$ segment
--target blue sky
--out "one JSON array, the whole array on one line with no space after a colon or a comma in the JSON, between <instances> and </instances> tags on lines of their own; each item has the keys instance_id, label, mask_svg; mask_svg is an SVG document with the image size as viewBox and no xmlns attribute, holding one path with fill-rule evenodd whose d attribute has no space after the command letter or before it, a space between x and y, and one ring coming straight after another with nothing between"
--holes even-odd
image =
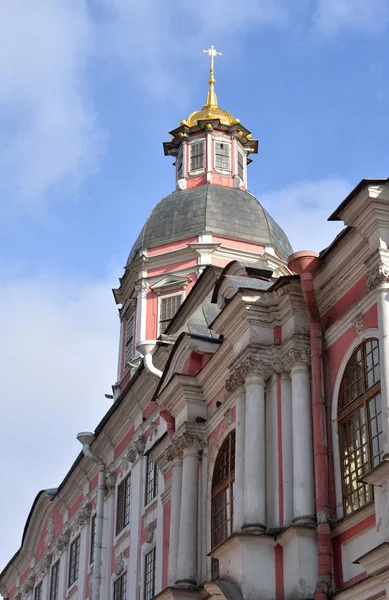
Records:
<instances>
[{"instance_id":1,"label":"blue sky","mask_svg":"<svg viewBox=\"0 0 389 600\"><path fill-rule=\"evenodd\" d=\"M203 105L207 87L208 59L201 51L212 43L224 54L216 61L216 88L220 105L237 117L259 140L259 152L249 170L249 188L289 234L294 249L323 249L337 233L339 226L326 223L326 218L362 177L388 177L388 105L389 5L383 0L247 0L239 5L229 0L168 1L152 0L35 0L33 10L28 0L4 0L0 25L0 54L4 59L0 68L0 270L0 353L2 357L2 446L14 450L0 458L0 464L9 494L0 500L0 527L10 542L0 548L0 569L19 545L23 524L35 495L40 489L58 484L77 453L76 431L94 427L109 406L103 395L114 381L118 329L116 311L110 289L115 286L132 244L154 204L174 189L173 161L163 155L162 144L179 121ZM15 430L23 442L14 448Z\"/></svg>"}]
</instances>

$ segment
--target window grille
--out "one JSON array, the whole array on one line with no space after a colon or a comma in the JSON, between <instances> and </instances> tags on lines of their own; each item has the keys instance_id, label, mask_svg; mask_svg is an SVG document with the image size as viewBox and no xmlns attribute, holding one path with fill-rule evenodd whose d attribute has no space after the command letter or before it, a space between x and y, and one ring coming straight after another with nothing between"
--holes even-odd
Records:
<instances>
[{"instance_id":1,"label":"window grille","mask_svg":"<svg viewBox=\"0 0 389 600\"><path fill-rule=\"evenodd\" d=\"M42 600L43 598L43 591L42 582L41 582L35 587L34 594L34 600Z\"/></svg>"},{"instance_id":2,"label":"window grille","mask_svg":"<svg viewBox=\"0 0 389 600\"><path fill-rule=\"evenodd\" d=\"M377 339L368 339L357 348L348 362L341 384L338 407L338 417L341 465L344 512L346 516L352 513L372 500L371 487L361 481L365 473L379 464L383 456L382 414L381 403L379 347Z\"/></svg>"},{"instance_id":3,"label":"window grille","mask_svg":"<svg viewBox=\"0 0 389 600\"><path fill-rule=\"evenodd\" d=\"M204 141L201 141L190 144L190 172L199 170L204 169Z\"/></svg>"},{"instance_id":4,"label":"window grille","mask_svg":"<svg viewBox=\"0 0 389 600\"><path fill-rule=\"evenodd\" d=\"M215 169L226 171L231 171L231 146L229 143L219 142L215 142Z\"/></svg>"},{"instance_id":5,"label":"window grille","mask_svg":"<svg viewBox=\"0 0 389 600\"><path fill-rule=\"evenodd\" d=\"M114 582L114 589L113 600L126 600L126 581L127 573L124 573L123 575Z\"/></svg>"},{"instance_id":6,"label":"window grille","mask_svg":"<svg viewBox=\"0 0 389 600\"><path fill-rule=\"evenodd\" d=\"M233 505L235 473L235 430L228 435L220 450L215 465L212 482L211 501L211 540L212 548L214 548L227 538L232 533L233 521ZM218 561L213 559L212 562L212 579L217 579L218 575Z\"/></svg>"},{"instance_id":7,"label":"window grille","mask_svg":"<svg viewBox=\"0 0 389 600\"><path fill-rule=\"evenodd\" d=\"M182 294L172 296L164 297L160 297L159 318L159 335L165 332L170 322L173 318L178 310L182 302Z\"/></svg>"},{"instance_id":8,"label":"window grille","mask_svg":"<svg viewBox=\"0 0 389 600\"><path fill-rule=\"evenodd\" d=\"M79 567L80 547L80 535L72 543L70 546L69 570L68 586L71 586L78 578Z\"/></svg>"},{"instance_id":9,"label":"window grille","mask_svg":"<svg viewBox=\"0 0 389 600\"><path fill-rule=\"evenodd\" d=\"M176 161L177 177L178 180L182 178L183 178L184 174L183 151L183 146L181 146L178 152Z\"/></svg>"},{"instance_id":10,"label":"window grille","mask_svg":"<svg viewBox=\"0 0 389 600\"><path fill-rule=\"evenodd\" d=\"M244 179L244 157L242 153L243 152L238 151L237 155L238 163L238 175L243 182Z\"/></svg>"},{"instance_id":11,"label":"window grille","mask_svg":"<svg viewBox=\"0 0 389 600\"><path fill-rule=\"evenodd\" d=\"M125 354L125 365L130 361L133 356L134 340L134 318L133 316L126 322L126 331Z\"/></svg>"},{"instance_id":12,"label":"window grille","mask_svg":"<svg viewBox=\"0 0 389 600\"><path fill-rule=\"evenodd\" d=\"M154 548L145 555L144 578L144 600L150 600L154 597L155 593L155 577L156 559L155 561L156 553L156 549Z\"/></svg>"},{"instance_id":13,"label":"window grille","mask_svg":"<svg viewBox=\"0 0 389 600\"><path fill-rule=\"evenodd\" d=\"M92 564L94 560L94 548L95 544L96 526L96 514L94 514L91 519L91 524L90 545L90 564Z\"/></svg>"},{"instance_id":14,"label":"window grille","mask_svg":"<svg viewBox=\"0 0 389 600\"><path fill-rule=\"evenodd\" d=\"M117 504L116 531L117 535L129 522L130 517L131 501L131 474L129 474L121 483L118 487Z\"/></svg>"},{"instance_id":15,"label":"window grille","mask_svg":"<svg viewBox=\"0 0 389 600\"><path fill-rule=\"evenodd\" d=\"M149 504L158 494L158 475L157 468L149 454L147 456L146 473L146 484L145 505Z\"/></svg>"},{"instance_id":16,"label":"window grille","mask_svg":"<svg viewBox=\"0 0 389 600\"><path fill-rule=\"evenodd\" d=\"M60 561L58 560L53 566L51 570L50 591L49 600L58 600L59 594L59 579Z\"/></svg>"}]
</instances>

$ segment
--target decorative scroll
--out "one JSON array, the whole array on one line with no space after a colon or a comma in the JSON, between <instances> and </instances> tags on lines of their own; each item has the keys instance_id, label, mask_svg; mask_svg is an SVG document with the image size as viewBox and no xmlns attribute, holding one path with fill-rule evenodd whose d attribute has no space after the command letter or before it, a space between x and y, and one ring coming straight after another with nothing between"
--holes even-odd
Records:
<instances>
[{"instance_id":1,"label":"decorative scroll","mask_svg":"<svg viewBox=\"0 0 389 600\"><path fill-rule=\"evenodd\" d=\"M366 283L367 287L371 290L379 287L384 284L389 284L389 267L381 263L379 266L371 270L368 276Z\"/></svg>"},{"instance_id":2,"label":"decorative scroll","mask_svg":"<svg viewBox=\"0 0 389 600\"><path fill-rule=\"evenodd\" d=\"M61 555L67 548L70 540L71 534L71 533L70 529L66 529L63 533L60 534L57 540L56 545L56 549Z\"/></svg>"},{"instance_id":3,"label":"decorative scroll","mask_svg":"<svg viewBox=\"0 0 389 600\"><path fill-rule=\"evenodd\" d=\"M93 506L92 502L87 501L83 506L78 512L75 518L74 524L76 528L77 529L81 529L88 523L92 513L93 507Z\"/></svg>"}]
</instances>

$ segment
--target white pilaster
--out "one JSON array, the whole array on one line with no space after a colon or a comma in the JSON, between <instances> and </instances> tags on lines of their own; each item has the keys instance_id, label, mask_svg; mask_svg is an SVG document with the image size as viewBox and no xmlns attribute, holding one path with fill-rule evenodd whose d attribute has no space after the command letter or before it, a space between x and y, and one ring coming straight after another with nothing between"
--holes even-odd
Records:
<instances>
[{"instance_id":1,"label":"white pilaster","mask_svg":"<svg viewBox=\"0 0 389 600\"><path fill-rule=\"evenodd\" d=\"M174 585L177 578L177 569L179 546L180 518L182 486L182 479L183 463L182 456L178 455L172 460L172 480L171 503L170 531L169 548L168 573L168 582L170 586Z\"/></svg>"},{"instance_id":2,"label":"white pilaster","mask_svg":"<svg viewBox=\"0 0 389 600\"><path fill-rule=\"evenodd\" d=\"M245 446L245 434L246 412L246 395L244 387L239 387L236 392L236 443L235 468L234 511L234 518L233 527L234 531L240 533L243 523L244 486Z\"/></svg>"},{"instance_id":3,"label":"white pilaster","mask_svg":"<svg viewBox=\"0 0 389 600\"><path fill-rule=\"evenodd\" d=\"M313 457L312 436L312 425L309 369L307 364L297 363L291 368L292 394L293 444L293 478L294 482L293 495L293 519L294 523L314 522L315 511Z\"/></svg>"},{"instance_id":4,"label":"white pilaster","mask_svg":"<svg viewBox=\"0 0 389 600\"><path fill-rule=\"evenodd\" d=\"M244 500L243 531L256 533L264 531L266 527L266 468L265 445L265 416L264 383L262 376L258 375L248 375L246 379L246 412L245 445L244 486Z\"/></svg>"},{"instance_id":5,"label":"white pilaster","mask_svg":"<svg viewBox=\"0 0 389 600\"><path fill-rule=\"evenodd\" d=\"M380 364L381 393L382 403L383 433L384 454L389 454L389 290L388 283L382 284L377 288L377 306L378 318L379 340Z\"/></svg>"},{"instance_id":6,"label":"white pilaster","mask_svg":"<svg viewBox=\"0 0 389 600\"><path fill-rule=\"evenodd\" d=\"M180 519L179 548L176 585L180 587L188 587L196 585L197 581L197 519L198 497L198 474L199 452L195 446L184 447L183 458L182 489Z\"/></svg>"}]
</instances>

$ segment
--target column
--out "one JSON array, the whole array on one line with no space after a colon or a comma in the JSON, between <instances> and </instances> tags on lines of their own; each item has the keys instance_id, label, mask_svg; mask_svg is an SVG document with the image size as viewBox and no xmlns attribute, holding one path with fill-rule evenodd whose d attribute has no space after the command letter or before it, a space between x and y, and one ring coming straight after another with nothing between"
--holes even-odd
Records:
<instances>
[{"instance_id":1,"label":"column","mask_svg":"<svg viewBox=\"0 0 389 600\"><path fill-rule=\"evenodd\" d=\"M180 587L189 587L197 585L197 537L198 481L199 451L195 445L187 445L183 451L182 486L180 520L179 543L176 585Z\"/></svg>"},{"instance_id":2,"label":"column","mask_svg":"<svg viewBox=\"0 0 389 600\"><path fill-rule=\"evenodd\" d=\"M246 399L245 388L242 386L236 390L236 439L235 462L235 474L234 497L234 517L233 528L234 532L240 533L242 528L243 522L244 485L245 446Z\"/></svg>"},{"instance_id":3,"label":"column","mask_svg":"<svg viewBox=\"0 0 389 600\"><path fill-rule=\"evenodd\" d=\"M260 533L266 529L266 481L265 432L265 413L264 390L264 381L262 375L252 374L247 376L245 385L246 391L246 409L245 442L244 487L244 497L243 530L247 532Z\"/></svg>"},{"instance_id":4,"label":"column","mask_svg":"<svg viewBox=\"0 0 389 600\"><path fill-rule=\"evenodd\" d=\"M172 479L171 502L170 530L169 545L168 576L169 586L173 586L176 580L179 546L180 518L182 486L182 478L183 464L182 455L176 454L172 461Z\"/></svg>"},{"instance_id":5,"label":"column","mask_svg":"<svg viewBox=\"0 0 389 600\"><path fill-rule=\"evenodd\" d=\"M292 366L291 372L292 392L293 450L293 523L315 522L314 478L313 461L312 426L310 383L309 369L307 364L297 363Z\"/></svg>"},{"instance_id":6,"label":"column","mask_svg":"<svg viewBox=\"0 0 389 600\"><path fill-rule=\"evenodd\" d=\"M383 283L378 287L377 294L377 306L378 318L379 340L380 366L381 392L383 428L384 455L389 454L389 424L388 420L389 412L389 290Z\"/></svg>"}]
</instances>

